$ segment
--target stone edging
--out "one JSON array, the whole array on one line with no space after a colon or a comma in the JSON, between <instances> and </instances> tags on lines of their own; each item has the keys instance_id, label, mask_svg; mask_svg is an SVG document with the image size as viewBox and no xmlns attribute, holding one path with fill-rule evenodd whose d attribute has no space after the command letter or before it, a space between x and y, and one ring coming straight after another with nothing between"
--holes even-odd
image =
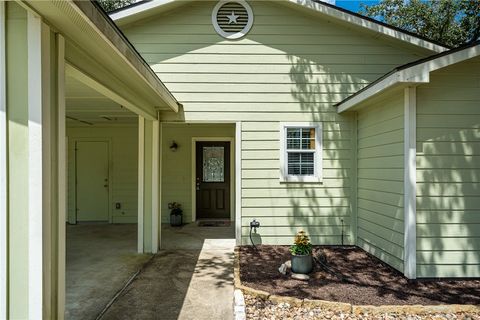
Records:
<instances>
[{"instance_id":1,"label":"stone edging","mask_svg":"<svg viewBox=\"0 0 480 320\"><path fill-rule=\"evenodd\" d=\"M388 313L403 314L418 315L442 313L480 313L480 305L460 305L456 304L448 305L384 305L380 306L362 305L353 305L348 303L336 302L322 300L300 299L292 297L273 295L265 291L251 288L240 283L240 273L239 248L236 246L234 261L234 283L235 289L239 289L245 294L265 300L269 300L275 303L287 303L293 306L300 307L308 307L313 308L317 307L328 310L353 314L357 315L364 314L368 314L375 315Z\"/></svg>"}]
</instances>

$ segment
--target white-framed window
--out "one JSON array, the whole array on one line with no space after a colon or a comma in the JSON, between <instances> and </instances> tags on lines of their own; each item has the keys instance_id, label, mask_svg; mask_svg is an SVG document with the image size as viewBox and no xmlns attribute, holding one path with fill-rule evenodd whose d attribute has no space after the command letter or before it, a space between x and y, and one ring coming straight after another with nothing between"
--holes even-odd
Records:
<instances>
[{"instance_id":1,"label":"white-framed window","mask_svg":"<svg viewBox=\"0 0 480 320\"><path fill-rule=\"evenodd\" d=\"M322 128L321 123L317 122L306 123L304 122L296 123L280 123L280 182L322 182Z\"/></svg>"}]
</instances>

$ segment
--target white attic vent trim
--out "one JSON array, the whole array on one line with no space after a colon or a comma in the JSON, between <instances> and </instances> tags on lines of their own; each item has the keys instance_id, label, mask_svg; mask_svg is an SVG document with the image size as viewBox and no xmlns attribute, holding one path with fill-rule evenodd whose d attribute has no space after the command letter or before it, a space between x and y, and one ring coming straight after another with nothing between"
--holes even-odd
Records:
<instances>
[{"instance_id":1,"label":"white attic vent trim","mask_svg":"<svg viewBox=\"0 0 480 320\"><path fill-rule=\"evenodd\" d=\"M242 0L223 0L218 2L212 12L212 23L217 33L221 36L228 39L238 39L246 35L253 25L253 11L247 2Z\"/></svg>"}]
</instances>

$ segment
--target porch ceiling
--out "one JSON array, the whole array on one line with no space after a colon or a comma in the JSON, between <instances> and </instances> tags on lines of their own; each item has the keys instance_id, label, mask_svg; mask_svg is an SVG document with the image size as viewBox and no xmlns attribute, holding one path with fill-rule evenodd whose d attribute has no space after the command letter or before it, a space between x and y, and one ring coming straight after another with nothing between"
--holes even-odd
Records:
<instances>
[{"instance_id":1,"label":"porch ceiling","mask_svg":"<svg viewBox=\"0 0 480 320\"><path fill-rule=\"evenodd\" d=\"M106 124L110 125L117 124L134 124L137 120L137 115L115 102L74 78L67 73L65 82L66 88L66 107L67 125L74 126L80 126L101 125Z\"/></svg>"}]
</instances>

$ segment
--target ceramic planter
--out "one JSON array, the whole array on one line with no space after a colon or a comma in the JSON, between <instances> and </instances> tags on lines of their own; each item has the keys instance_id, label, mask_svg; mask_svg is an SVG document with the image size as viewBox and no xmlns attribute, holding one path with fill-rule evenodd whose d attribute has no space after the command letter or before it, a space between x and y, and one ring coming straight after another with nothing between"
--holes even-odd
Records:
<instances>
[{"instance_id":1,"label":"ceramic planter","mask_svg":"<svg viewBox=\"0 0 480 320\"><path fill-rule=\"evenodd\" d=\"M292 272L302 274L307 274L311 272L313 268L313 261L311 253L310 255L292 255L291 262L291 266Z\"/></svg>"},{"instance_id":2,"label":"ceramic planter","mask_svg":"<svg viewBox=\"0 0 480 320\"><path fill-rule=\"evenodd\" d=\"M183 215L181 210L179 209L175 209L171 210L170 218L170 222L171 226L182 226L183 222Z\"/></svg>"}]
</instances>

